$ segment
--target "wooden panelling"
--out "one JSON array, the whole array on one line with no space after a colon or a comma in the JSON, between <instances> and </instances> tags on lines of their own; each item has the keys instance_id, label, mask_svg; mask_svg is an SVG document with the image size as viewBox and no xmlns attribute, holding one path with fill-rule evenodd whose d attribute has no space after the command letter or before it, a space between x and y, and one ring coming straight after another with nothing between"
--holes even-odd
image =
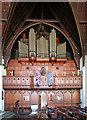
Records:
<instances>
[{"instance_id":1,"label":"wooden panelling","mask_svg":"<svg viewBox=\"0 0 87 120\"><path fill-rule=\"evenodd\" d=\"M9 62L7 68L7 75L5 76L3 76L3 86L5 90L5 110L11 110L11 112L14 106L15 108L15 103L17 100L21 100L20 101L19 107L30 107L32 103L33 104L39 104L39 95L44 91L47 96L47 103L48 107L54 106L52 107L59 106L63 106L78 105L78 104L80 101L80 90L82 87L82 77L77 75L77 70L75 62L72 60L64 60L63 62L63 59L58 61L52 65L49 61L44 61L44 58L42 61L40 60L34 63L34 65L33 65L29 62L27 58L23 58L25 59L11 60ZM40 72L40 84L38 87L35 83L35 72L36 70ZM48 83L48 73L51 73L49 72L53 72L53 77L54 81L53 85L49 86ZM41 68L44 67L45 69L45 74L44 77L41 73Z\"/></svg>"},{"instance_id":2,"label":"wooden panelling","mask_svg":"<svg viewBox=\"0 0 87 120\"><path fill-rule=\"evenodd\" d=\"M14 69L14 76L29 76L29 73L31 73L31 76L34 75L34 71L36 70L41 71L41 67L43 66L47 68L46 71L46 73L50 73L48 72L53 71L53 75L55 76L57 72L58 77L59 76L66 76L64 75L69 76L77 76L77 69L74 61L72 60L66 60L66 62L61 62L63 61L54 63L53 67L52 64L48 61L49 62L42 61L44 62L35 62L33 66L32 65L30 62L20 60L22 61L20 62L17 60L10 60L7 67L7 76L12 75L11 73ZM58 69L55 68L58 67ZM29 69L26 68L28 67Z\"/></svg>"},{"instance_id":3,"label":"wooden panelling","mask_svg":"<svg viewBox=\"0 0 87 120\"><path fill-rule=\"evenodd\" d=\"M74 88L78 88L78 89L82 88L82 77L80 76L71 76L73 77L69 76L71 77L61 76L54 76L54 81L53 85L49 86L48 83L48 78L45 76L41 76L40 79L40 84L38 87L35 83L35 77L33 76L28 77L26 76L18 76L20 77L16 76L5 76L4 75L3 80L4 89L10 89L14 88L17 89L15 88L21 89L19 88L23 89L21 88L25 89L25 88L29 89L33 88L38 89L51 89L49 88L54 89L58 89L63 88L61 89L68 88L72 89Z\"/></svg>"},{"instance_id":4,"label":"wooden panelling","mask_svg":"<svg viewBox=\"0 0 87 120\"><path fill-rule=\"evenodd\" d=\"M31 93L31 99L30 97L31 100L31 104L39 104L39 97L38 93L33 91L33 93Z\"/></svg>"},{"instance_id":5,"label":"wooden panelling","mask_svg":"<svg viewBox=\"0 0 87 120\"><path fill-rule=\"evenodd\" d=\"M42 87L43 88L56 88L54 89L61 88L81 88L82 86L82 81L81 77L78 77L77 74L77 69L74 61L72 60L67 60L64 64L64 61L61 65L61 62L63 61L55 63L53 66L52 66L50 62L39 62L35 63L32 67L31 63L26 60L20 59L21 62L20 62L17 60L10 60L7 67L7 75L5 79L5 76L3 80L4 82L4 88L10 88L6 85L18 85L19 88L23 88L23 85L25 89L25 85L27 85L29 89L30 87L33 88L37 88L37 89ZM42 66L44 66L46 70L46 72L45 76L41 76L41 80L40 85L39 87L32 84L34 84L34 77L31 77L35 75L35 71L38 70L41 74L41 70ZM48 73L52 71L53 73L55 84L54 82L53 86L48 86ZM12 74L12 72L14 69L14 74ZM59 69L56 69L57 68ZM16 87L17 89L17 86Z\"/></svg>"},{"instance_id":6,"label":"wooden panelling","mask_svg":"<svg viewBox=\"0 0 87 120\"><path fill-rule=\"evenodd\" d=\"M34 88L34 77L31 77L30 80L30 88Z\"/></svg>"},{"instance_id":7,"label":"wooden panelling","mask_svg":"<svg viewBox=\"0 0 87 120\"><path fill-rule=\"evenodd\" d=\"M14 106L15 108L15 102L18 100L20 100L19 105L19 107L29 107L32 105L30 104L35 104L39 105L39 95L41 95L44 91L45 93L45 94L47 97L47 106L50 107L65 106L69 106L73 105L78 106L78 104L80 101L80 90L76 90L77 89L73 90L56 90L58 91L54 90L53 91L49 90L44 90L46 91L40 90L42 91L34 90L36 91L30 90L31 91L27 90L5 90L5 110L11 110L12 112L13 108Z\"/></svg>"},{"instance_id":8,"label":"wooden panelling","mask_svg":"<svg viewBox=\"0 0 87 120\"><path fill-rule=\"evenodd\" d=\"M71 105L71 95L70 91L66 91L64 95L64 103L68 105Z\"/></svg>"},{"instance_id":9,"label":"wooden panelling","mask_svg":"<svg viewBox=\"0 0 87 120\"><path fill-rule=\"evenodd\" d=\"M77 91L73 91L72 100L73 103L77 103L77 105L80 101L80 91L78 89Z\"/></svg>"},{"instance_id":10,"label":"wooden panelling","mask_svg":"<svg viewBox=\"0 0 87 120\"><path fill-rule=\"evenodd\" d=\"M29 108L30 104L30 95L29 91L22 91L22 96L21 94L22 100L22 106L23 108L26 104Z\"/></svg>"}]
</instances>

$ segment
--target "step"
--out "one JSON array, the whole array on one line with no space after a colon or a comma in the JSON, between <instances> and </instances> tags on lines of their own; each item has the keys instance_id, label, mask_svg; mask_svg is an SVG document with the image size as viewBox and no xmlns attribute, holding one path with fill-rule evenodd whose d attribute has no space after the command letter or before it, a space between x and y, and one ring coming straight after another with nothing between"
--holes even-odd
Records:
<instances>
[{"instance_id":1,"label":"step","mask_svg":"<svg viewBox=\"0 0 87 120\"><path fill-rule=\"evenodd\" d=\"M8 113L10 111L2 111L4 112L0 112L0 117Z\"/></svg>"},{"instance_id":2,"label":"step","mask_svg":"<svg viewBox=\"0 0 87 120\"><path fill-rule=\"evenodd\" d=\"M5 111L4 113L3 111L0 117L0 120L4 118L10 118L14 116L16 114L14 113L9 111Z\"/></svg>"},{"instance_id":3,"label":"step","mask_svg":"<svg viewBox=\"0 0 87 120\"><path fill-rule=\"evenodd\" d=\"M9 116L5 118L11 118L15 116L15 113L14 113Z\"/></svg>"}]
</instances>

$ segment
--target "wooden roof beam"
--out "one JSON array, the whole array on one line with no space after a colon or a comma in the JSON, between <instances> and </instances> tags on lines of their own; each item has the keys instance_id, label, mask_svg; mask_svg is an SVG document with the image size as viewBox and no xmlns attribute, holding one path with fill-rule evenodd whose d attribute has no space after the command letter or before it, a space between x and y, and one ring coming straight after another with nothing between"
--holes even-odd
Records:
<instances>
[{"instance_id":1,"label":"wooden roof beam","mask_svg":"<svg viewBox=\"0 0 87 120\"><path fill-rule=\"evenodd\" d=\"M87 21L80 21L79 24L87 24Z\"/></svg>"},{"instance_id":2,"label":"wooden roof beam","mask_svg":"<svg viewBox=\"0 0 87 120\"><path fill-rule=\"evenodd\" d=\"M17 22L13 30L15 30L15 31L14 35L20 28L21 30L21 28L24 24L26 19L28 18L26 17L29 17L35 8L37 4L38 3L34 4L34 6L30 8L29 12L27 12L25 17L24 18L23 17L24 21L22 21L18 27L17 29L16 26L17 26L20 21L19 19L19 22L18 23ZM9 35L7 39L11 38L10 37L10 32ZM24 14L26 12L25 10ZM15 29L16 28L16 31ZM9 41L8 42L9 44Z\"/></svg>"},{"instance_id":3,"label":"wooden roof beam","mask_svg":"<svg viewBox=\"0 0 87 120\"><path fill-rule=\"evenodd\" d=\"M26 21L27 21L31 22L29 21L36 22L43 22L41 23L46 22L60 22L56 19L26 19Z\"/></svg>"}]
</instances>

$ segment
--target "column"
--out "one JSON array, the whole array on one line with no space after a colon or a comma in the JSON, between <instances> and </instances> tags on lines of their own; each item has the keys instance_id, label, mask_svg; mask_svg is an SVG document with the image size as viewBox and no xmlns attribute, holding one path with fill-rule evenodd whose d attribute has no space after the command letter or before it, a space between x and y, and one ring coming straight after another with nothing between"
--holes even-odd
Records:
<instances>
[{"instance_id":1,"label":"column","mask_svg":"<svg viewBox=\"0 0 87 120\"><path fill-rule=\"evenodd\" d=\"M2 66L0 64L0 112L2 109Z\"/></svg>"},{"instance_id":2,"label":"column","mask_svg":"<svg viewBox=\"0 0 87 120\"><path fill-rule=\"evenodd\" d=\"M87 55L85 55L85 106L87 106Z\"/></svg>"},{"instance_id":3,"label":"column","mask_svg":"<svg viewBox=\"0 0 87 120\"><path fill-rule=\"evenodd\" d=\"M85 107L85 65L83 68L83 73L82 86L82 107Z\"/></svg>"},{"instance_id":4,"label":"column","mask_svg":"<svg viewBox=\"0 0 87 120\"><path fill-rule=\"evenodd\" d=\"M2 57L0 55L1 60L0 67L0 110L3 111L4 111L4 106L5 94L3 87L3 81L2 76L5 75L6 75L6 69L4 69L4 66L2 65L4 65Z\"/></svg>"},{"instance_id":5,"label":"column","mask_svg":"<svg viewBox=\"0 0 87 120\"><path fill-rule=\"evenodd\" d=\"M4 92L3 87L2 74L2 47L1 49L2 45L2 21L0 21L0 110L3 111L4 111ZM0 17L2 20L2 2L0 2ZM2 95L3 95L3 96L2 97Z\"/></svg>"},{"instance_id":6,"label":"column","mask_svg":"<svg viewBox=\"0 0 87 120\"><path fill-rule=\"evenodd\" d=\"M2 65L0 65L0 110L3 111L4 111L4 97L5 99L4 94L3 86L2 75ZM2 97L2 95L3 95L3 96Z\"/></svg>"},{"instance_id":7,"label":"column","mask_svg":"<svg viewBox=\"0 0 87 120\"><path fill-rule=\"evenodd\" d=\"M80 91L80 97L82 104L81 102L81 107L83 107L87 106L87 55L85 55L85 57L84 61L85 65L83 67L83 58L80 59L80 70L84 71L83 72L82 83L82 89Z\"/></svg>"},{"instance_id":8,"label":"column","mask_svg":"<svg viewBox=\"0 0 87 120\"><path fill-rule=\"evenodd\" d=\"M86 96L83 96L83 86L82 87L82 89L80 89L80 96L81 108L84 106L84 97ZM81 57L80 60L80 70L82 70L82 72L84 68L83 67L83 57ZM83 81L84 75L82 78L82 86L83 85ZM79 70L78 73L79 75ZM83 71L83 73L84 73L84 72Z\"/></svg>"},{"instance_id":9,"label":"column","mask_svg":"<svg viewBox=\"0 0 87 120\"><path fill-rule=\"evenodd\" d=\"M5 96L5 92L3 88L3 80L2 76L6 76L6 68L4 68L4 61L3 57L4 56L0 57L1 58L0 71L0 110L3 111L4 111L4 104Z\"/></svg>"}]
</instances>

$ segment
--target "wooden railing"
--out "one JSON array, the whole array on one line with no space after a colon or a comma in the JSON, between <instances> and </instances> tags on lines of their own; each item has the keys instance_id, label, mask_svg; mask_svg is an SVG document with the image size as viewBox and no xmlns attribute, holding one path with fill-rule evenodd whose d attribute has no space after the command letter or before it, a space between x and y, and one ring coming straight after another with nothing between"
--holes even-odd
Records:
<instances>
[{"instance_id":1,"label":"wooden railing","mask_svg":"<svg viewBox=\"0 0 87 120\"><path fill-rule=\"evenodd\" d=\"M16 88L21 89L29 89L33 88L34 89L39 89L37 88L42 89L62 89L71 88L69 89L75 88L79 89L82 88L82 77L80 76L71 76L73 77L69 76L71 77L61 76L56 76L54 77L54 81L53 85L49 86L48 83L48 78L41 79L40 84L39 86L35 85L35 77L33 76L28 77L26 76L3 76L3 81L4 89L18 89Z\"/></svg>"}]
</instances>

